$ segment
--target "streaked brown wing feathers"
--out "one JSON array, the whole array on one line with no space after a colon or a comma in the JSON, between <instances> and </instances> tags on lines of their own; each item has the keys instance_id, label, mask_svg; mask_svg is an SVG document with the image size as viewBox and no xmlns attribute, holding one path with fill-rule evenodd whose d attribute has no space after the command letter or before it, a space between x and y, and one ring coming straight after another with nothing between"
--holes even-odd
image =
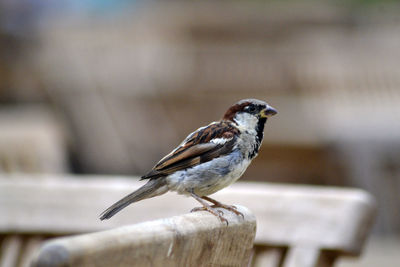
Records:
<instances>
[{"instance_id":1,"label":"streaked brown wing feathers","mask_svg":"<svg viewBox=\"0 0 400 267\"><path fill-rule=\"evenodd\" d=\"M218 123L214 123L204 128L199 130L185 139L186 140L182 145L165 157L146 175L142 176L142 179L156 178L168 175L179 170L182 170L197 165L197 164L209 161L221 155L229 153L233 147L235 136L239 131L230 124L230 123L223 121ZM215 138L219 138L232 139L223 144L209 142Z\"/></svg>"},{"instance_id":2,"label":"streaked brown wing feathers","mask_svg":"<svg viewBox=\"0 0 400 267\"><path fill-rule=\"evenodd\" d=\"M215 148L216 144L211 143L207 143L205 144L200 144L192 146L173 154L165 160L157 164L154 169L158 170L162 170L162 169L179 161L197 156L210 150L211 149Z\"/></svg>"}]
</instances>

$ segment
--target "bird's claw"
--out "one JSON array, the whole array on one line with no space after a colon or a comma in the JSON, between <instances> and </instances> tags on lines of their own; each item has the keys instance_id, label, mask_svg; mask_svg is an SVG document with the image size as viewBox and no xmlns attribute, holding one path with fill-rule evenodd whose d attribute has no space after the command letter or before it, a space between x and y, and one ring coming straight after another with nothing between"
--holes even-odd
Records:
<instances>
[{"instance_id":1,"label":"bird's claw","mask_svg":"<svg viewBox=\"0 0 400 267\"><path fill-rule=\"evenodd\" d=\"M244 217L243 213L239 212L235 214L237 214L237 215L242 217L243 220L244 218Z\"/></svg>"},{"instance_id":2,"label":"bird's claw","mask_svg":"<svg viewBox=\"0 0 400 267\"><path fill-rule=\"evenodd\" d=\"M229 224L228 220L222 216L218 216L218 218L219 218L221 222L225 222L227 227Z\"/></svg>"},{"instance_id":3,"label":"bird's claw","mask_svg":"<svg viewBox=\"0 0 400 267\"><path fill-rule=\"evenodd\" d=\"M196 207L192 209L191 210L190 212L205 211L207 210L203 207Z\"/></svg>"},{"instance_id":4,"label":"bird's claw","mask_svg":"<svg viewBox=\"0 0 400 267\"><path fill-rule=\"evenodd\" d=\"M237 215L242 217L243 220L244 218L244 217L243 213L242 213L238 211L236 210L238 209L231 209L231 211L235 213Z\"/></svg>"},{"instance_id":5,"label":"bird's claw","mask_svg":"<svg viewBox=\"0 0 400 267\"><path fill-rule=\"evenodd\" d=\"M225 222L228 227L229 224L227 219L223 217L224 213L223 211L215 209L210 207L211 208L203 207L196 207L192 209L191 212L203 211L207 211L219 218L221 222Z\"/></svg>"},{"instance_id":6,"label":"bird's claw","mask_svg":"<svg viewBox=\"0 0 400 267\"><path fill-rule=\"evenodd\" d=\"M239 216L241 216L244 220L244 216L243 213L242 213L238 211L236 206L231 205L227 205L220 203L218 204L220 205L214 205L211 207L216 208L218 207L223 208L232 212Z\"/></svg>"}]
</instances>

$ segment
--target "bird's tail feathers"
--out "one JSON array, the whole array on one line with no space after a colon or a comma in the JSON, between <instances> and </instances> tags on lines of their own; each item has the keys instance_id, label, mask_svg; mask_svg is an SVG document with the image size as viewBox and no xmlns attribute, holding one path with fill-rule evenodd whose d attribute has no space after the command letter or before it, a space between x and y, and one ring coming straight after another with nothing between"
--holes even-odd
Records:
<instances>
[{"instance_id":1,"label":"bird's tail feathers","mask_svg":"<svg viewBox=\"0 0 400 267\"><path fill-rule=\"evenodd\" d=\"M104 220L110 218L127 206L132 203L148 198L163 194L169 190L166 186L166 182L165 179L160 179L151 179L144 185L135 191L115 203L103 212L100 216L100 220Z\"/></svg>"}]
</instances>

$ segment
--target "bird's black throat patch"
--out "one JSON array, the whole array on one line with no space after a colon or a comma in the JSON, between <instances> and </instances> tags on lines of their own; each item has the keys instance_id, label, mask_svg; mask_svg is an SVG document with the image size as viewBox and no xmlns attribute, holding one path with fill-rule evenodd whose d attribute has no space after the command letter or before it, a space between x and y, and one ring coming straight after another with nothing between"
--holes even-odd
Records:
<instances>
[{"instance_id":1,"label":"bird's black throat patch","mask_svg":"<svg viewBox=\"0 0 400 267\"><path fill-rule=\"evenodd\" d=\"M256 128L258 142L259 140L260 144L263 138L264 127L267 120L267 118L260 118L258 122Z\"/></svg>"},{"instance_id":2,"label":"bird's black throat patch","mask_svg":"<svg viewBox=\"0 0 400 267\"><path fill-rule=\"evenodd\" d=\"M258 153L263 137L264 127L267 120L266 118L260 118L257 124L256 129L257 134L256 137L256 142L254 146L252 151L249 153L248 157L249 159L253 159Z\"/></svg>"}]
</instances>

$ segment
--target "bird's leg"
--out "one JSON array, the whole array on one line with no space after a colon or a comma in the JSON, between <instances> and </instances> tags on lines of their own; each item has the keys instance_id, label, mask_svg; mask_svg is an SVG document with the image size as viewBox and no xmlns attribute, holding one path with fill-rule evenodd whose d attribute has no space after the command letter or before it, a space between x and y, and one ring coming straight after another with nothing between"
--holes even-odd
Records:
<instances>
[{"instance_id":1,"label":"bird's leg","mask_svg":"<svg viewBox=\"0 0 400 267\"><path fill-rule=\"evenodd\" d=\"M239 212L235 206L231 205L226 205L216 200L206 196L202 196L201 198L210 202L214 204L214 205L210 207L216 208L214 207L220 207L231 211L237 215L242 217L243 219L244 217L244 215L240 212Z\"/></svg>"},{"instance_id":2,"label":"bird's leg","mask_svg":"<svg viewBox=\"0 0 400 267\"><path fill-rule=\"evenodd\" d=\"M189 192L194 199L195 199L203 205L203 207L195 208L191 210L191 212L198 211L207 211L216 216L222 221L220 222L226 222L227 226L228 224L228 220L221 215L224 214L220 211L213 208L200 197L197 195L191 190Z\"/></svg>"}]
</instances>

